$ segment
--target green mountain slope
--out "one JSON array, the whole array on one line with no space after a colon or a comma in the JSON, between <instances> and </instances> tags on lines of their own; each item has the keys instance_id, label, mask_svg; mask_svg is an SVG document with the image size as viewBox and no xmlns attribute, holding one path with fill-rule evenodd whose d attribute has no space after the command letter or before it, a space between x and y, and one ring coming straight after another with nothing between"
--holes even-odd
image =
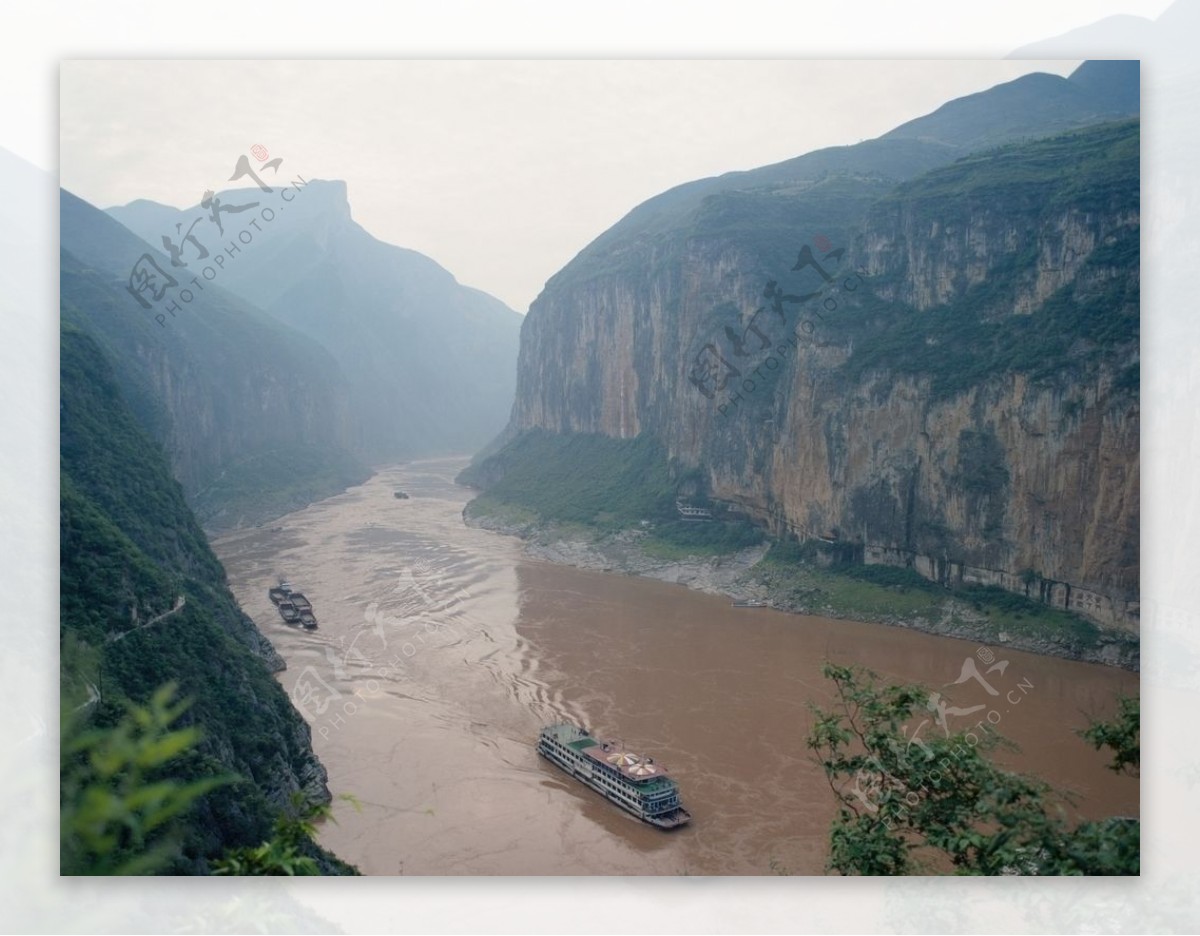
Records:
<instances>
[{"instance_id":1,"label":"green mountain slope","mask_svg":"<svg viewBox=\"0 0 1200 936\"><path fill-rule=\"evenodd\" d=\"M283 663L237 605L226 584L223 571L171 475L162 452L126 406L111 366L94 339L68 323L61 330L60 660L64 711L74 709L94 726L114 725L128 702L145 703L157 687L172 680L192 703L181 724L201 727L204 741L171 765L171 776L182 781L233 773L241 779L207 794L185 817L182 855L167 871L178 873L206 873L207 861L234 847L258 845L271 834L272 821L289 806L294 791L316 802L329 800L324 769L311 750L309 729L270 672ZM322 853L323 868L336 873L342 864Z\"/></svg>"},{"instance_id":2,"label":"green mountain slope","mask_svg":"<svg viewBox=\"0 0 1200 936\"><path fill-rule=\"evenodd\" d=\"M885 140L912 139L938 143L968 151L999 145L1003 143L1062 133L1091 124L1138 114L1140 104L1140 62L1134 61L1090 61L1082 63L1068 78L1042 73L1033 73L978 93L950 101L932 113L905 123L883 136Z\"/></svg>"},{"instance_id":3,"label":"green mountain slope","mask_svg":"<svg viewBox=\"0 0 1200 936\"><path fill-rule=\"evenodd\" d=\"M861 250L858 260L870 270L870 299L847 302L846 314L829 317L831 333L852 350L842 370L855 381L872 372L928 378L932 396L943 398L968 391L999 375L1021 373L1036 381L1064 386L1105 363L1117 369L1118 388L1137 393L1140 261L1139 124L1123 120L1027 144L1009 146L970 156L897 187L872 206L866 226L874 240L871 251ZM1022 230L1011 233L1006 251L980 251L972 271L945 257L938 237L924 233L945 228L966 230L981 217L994 217L997 229L1010 217L1020 217ZM1117 219L1099 243L1069 242L1076 232L1046 233L1089 217ZM941 279L934 302L929 269L956 269L958 276Z\"/></svg>"},{"instance_id":4,"label":"green mountain slope","mask_svg":"<svg viewBox=\"0 0 1200 936\"><path fill-rule=\"evenodd\" d=\"M786 259L801 219L807 231L819 231L836 243L862 219L862 206L892 186L982 148L1049 135L1138 113L1139 62L1085 62L1068 78L1038 72L950 102L930 114L912 120L876 139L814 151L776 164L685 183L647 200L594 240L547 283L547 295L653 257L658 262L684 256L683 243L741 231L751 238L745 245L746 260L775 271Z\"/></svg>"}]
</instances>

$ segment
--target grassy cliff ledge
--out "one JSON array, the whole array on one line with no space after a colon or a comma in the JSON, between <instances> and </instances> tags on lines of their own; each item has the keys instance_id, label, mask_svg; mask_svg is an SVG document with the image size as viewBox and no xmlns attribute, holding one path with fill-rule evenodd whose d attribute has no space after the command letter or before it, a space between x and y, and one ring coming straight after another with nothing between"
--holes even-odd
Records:
<instances>
[{"instance_id":1,"label":"grassy cliff ledge","mask_svg":"<svg viewBox=\"0 0 1200 936\"><path fill-rule=\"evenodd\" d=\"M1139 643L1134 635L1106 630L1079 615L1051 608L1033 599L992 587L966 586L951 588L924 578L911 569L863 564L861 552L840 544L773 538L736 512L708 497L701 475L670 460L664 447L648 434L625 440L597 434L562 435L531 429L467 467L456 480L482 491L463 511L466 523L523 538L532 556L582 567L644 575L742 599L764 600L780 610L894 625L1051 655L1137 668ZM675 504L678 498L713 511L713 522L681 521Z\"/></svg>"},{"instance_id":2,"label":"grassy cliff ledge","mask_svg":"<svg viewBox=\"0 0 1200 936\"><path fill-rule=\"evenodd\" d=\"M628 526L644 520L669 520L675 513L676 485L672 482L664 449L648 434L628 441L597 434L558 435L537 429L519 435L501 450L469 466L458 476L458 482L486 492L468 506L469 515L509 514L544 523L576 523L599 528Z\"/></svg>"}]
</instances>

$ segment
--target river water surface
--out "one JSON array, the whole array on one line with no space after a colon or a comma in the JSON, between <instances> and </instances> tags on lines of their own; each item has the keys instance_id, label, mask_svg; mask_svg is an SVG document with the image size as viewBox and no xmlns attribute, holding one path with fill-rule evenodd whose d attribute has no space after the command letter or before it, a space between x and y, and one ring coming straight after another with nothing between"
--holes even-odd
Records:
<instances>
[{"instance_id":1,"label":"river water surface","mask_svg":"<svg viewBox=\"0 0 1200 936\"><path fill-rule=\"evenodd\" d=\"M312 727L314 748L328 769L333 793L354 795L360 809L339 800L321 842L368 874L716 874L823 873L835 799L803 744L812 719L806 705L830 703L822 661L864 665L895 682L921 682L950 700L945 724L955 731L991 714L999 732L1020 746L1004 763L1076 794L1078 813L1086 817L1139 814L1139 782L1104 769L1106 759L1074 734L1092 716L1110 716L1117 692L1137 693L1137 674L893 628L731 606L729 600L644 578L575 569L523 558L519 540L465 526L460 513L472 494L451 482L465 459L420 462L382 471L365 484L264 526L224 536L214 543L238 599L288 663L279 679ZM632 818L537 756L533 747L542 724L566 718L655 758L678 779L692 825L665 833ZM266 595L281 577L311 599L321 627L310 634L284 625ZM955 685L969 657L995 696L973 677Z\"/></svg>"}]
</instances>

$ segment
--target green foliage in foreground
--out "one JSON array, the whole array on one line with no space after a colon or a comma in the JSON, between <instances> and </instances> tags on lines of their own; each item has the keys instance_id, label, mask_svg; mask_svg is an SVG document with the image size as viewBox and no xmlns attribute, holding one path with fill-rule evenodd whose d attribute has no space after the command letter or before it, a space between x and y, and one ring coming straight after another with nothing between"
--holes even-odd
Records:
<instances>
[{"instance_id":1,"label":"green foliage in foreground","mask_svg":"<svg viewBox=\"0 0 1200 936\"><path fill-rule=\"evenodd\" d=\"M191 701L177 701L174 683L157 688L146 706L131 705L113 726L84 725L90 716L84 707L64 720L61 756L60 870L63 875L140 875L167 872L178 862L184 843L189 812L209 793L238 779L225 773L192 780L179 779L180 765L194 753L203 733L196 726L176 727ZM316 821L332 817L329 804L308 802L302 793L293 793L289 808L277 816L273 835L258 846L231 849L210 863L214 875L319 875L332 859L315 843ZM336 873L357 874L354 868L332 858Z\"/></svg>"},{"instance_id":2,"label":"green foliage in foreground","mask_svg":"<svg viewBox=\"0 0 1200 936\"><path fill-rule=\"evenodd\" d=\"M996 768L987 755L1005 742L995 732L977 727L950 736L920 730L930 692L922 687L879 685L873 672L826 663L822 671L835 687L835 702L828 710L812 705L815 721L806 742L824 771L839 805L830 837L829 868L842 874L893 875L945 871L976 875L1137 875L1140 868L1140 823L1135 819L1118 818L1072 825L1065 816L1060 797L1044 783ZM1088 731L1106 731L1093 725Z\"/></svg>"},{"instance_id":3,"label":"green foliage in foreground","mask_svg":"<svg viewBox=\"0 0 1200 936\"><path fill-rule=\"evenodd\" d=\"M1098 750L1107 746L1115 753L1109 767L1113 772L1134 774L1140 772L1140 700L1136 697L1121 696L1118 714L1111 722L1095 722L1079 733Z\"/></svg>"},{"instance_id":4,"label":"green foliage in foreground","mask_svg":"<svg viewBox=\"0 0 1200 936\"><path fill-rule=\"evenodd\" d=\"M62 742L62 773L60 835L60 869L62 874L127 875L148 874L162 869L180 852L180 828L173 822L203 795L233 779L222 774L184 782L170 776L167 765L197 744L201 731L194 726L176 729L172 727L188 707L188 702L174 702L176 686L169 684L157 689L146 706L130 706L126 715L114 727L76 731L72 719L68 719Z\"/></svg>"},{"instance_id":5,"label":"green foliage in foreground","mask_svg":"<svg viewBox=\"0 0 1200 936\"><path fill-rule=\"evenodd\" d=\"M235 849L212 863L213 874L224 876L313 876L321 874L320 866L312 854L317 822L323 820L334 821L331 805L326 803L306 803L302 795L296 793L292 798L292 812L281 814L276 823L273 837L258 846ZM343 796L348 800L358 808L358 803L353 797Z\"/></svg>"}]
</instances>

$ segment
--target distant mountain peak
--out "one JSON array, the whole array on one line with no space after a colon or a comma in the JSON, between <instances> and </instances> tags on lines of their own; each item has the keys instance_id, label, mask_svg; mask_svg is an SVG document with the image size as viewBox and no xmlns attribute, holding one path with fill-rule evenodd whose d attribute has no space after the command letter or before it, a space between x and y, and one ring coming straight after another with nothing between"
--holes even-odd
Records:
<instances>
[{"instance_id":1,"label":"distant mountain peak","mask_svg":"<svg viewBox=\"0 0 1200 936\"><path fill-rule=\"evenodd\" d=\"M1070 75L1068 80L1098 100L1103 100L1120 113L1132 115L1140 112L1140 60L1089 60L1084 62Z\"/></svg>"},{"instance_id":2,"label":"distant mountain peak","mask_svg":"<svg viewBox=\"0 0 1200 936\"><path fill-rule=\"evenodd\" d=\"M1036 135L1069 130L1097 120L1138 115L1140 102L1138 62L1097 60L1085 62L1067 78L1044 72L1033 72L977 93L950 100L931 113L907 122L887 133L880 139L917 139L960 146L967 150L987 147L1024 135L1021 130L1026 127Z\"/></svg>"},{"instance_id":3,"label":"distant mountain peak","mask_svg":"<svg viewBox=\"0 0 1200 936\"><path fill-rule=\"evenodd\" d=\"M180 208L150 199L141 198L105 209L106 213L150 242L157 244L159 236L152 232L161 230L165 234L183 216L208 216L212 210L203 206L204 198L213 194L221 204L228 206L265 205L278 213L281 206L290 212L289 217L311 219L324 214L337 221L348 221L352 219L347 183L343 180L307 179L297 177L280 181L264 180L271 190L268 194L255 186L206 192L200 201L184 208ZM284 191L290 189L295 194L283 195ZM236 215L229 216L236 221Z\"/></svg>"},{"instance_id":4,"label":"distant mountain peak","mask_svg":"<svg viewBox=\"0 0 1200 936\"><path fill-rule=\"evenodd\" d=\"M269 194L254 187L217 192L215 198L229 208L256 205L252 210L220 212L223 232L210 222L213 204L180 210L144 200L108 210L107 214L156 247L166 234L177 244L192 223L208 257L228 254L211 268L222 287L324 347L338 362L351 388L351 406L362 421L357 453L375 462L416 455L474 451L503 429L511 408L521 316L490 295L460 285L451 273L424 254L377 239L353 219L345 180L282 178Z\"/></svg>"}]
</instances>

